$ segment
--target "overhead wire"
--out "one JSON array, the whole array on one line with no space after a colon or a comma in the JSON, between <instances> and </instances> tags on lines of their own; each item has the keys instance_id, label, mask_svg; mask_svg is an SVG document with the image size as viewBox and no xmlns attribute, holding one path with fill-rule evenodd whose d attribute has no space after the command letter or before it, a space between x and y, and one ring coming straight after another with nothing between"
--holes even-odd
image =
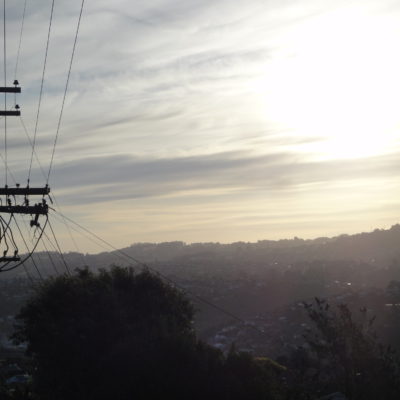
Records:
<instances>
[{"instance_id":1,"label":"overhead wire","mask_svg":"<svg viewBox=\"0 0 400 400\"><path fill-rule=\"evenodd\" d=\"M147 264L131 256L119 249L118 249L81 225L72 220L64 215L64 218L68 220L77 226L84 231L93 236L100 241L108 245L106 246L102 245L96 242L95 243L100 247L107 250L107 249L111 248L116 251L116 256L124 261L128 258L141 266L150 270L158 275L163 279L186 293L190 294L193 297L199 301L209 306L242 323L245 323L245 321L239 317L224 309L193 293L182 286L175 281L169 278L155 269L151 267ZM265 333L257 329L256 329L260 333ZM89 240L91 239L85 235Z\"/></svg>"},{"instance_id":2,"label":"overhead wire","mask_svg":"<svg viewBox=\"0 0 400 400\"><path fill-rule=\"evenodd\" d=\"M48 184L50 177L51 170L53 165L54 158L56 147L58 140L62 119L65 103L67 92L68 90L71 71L76 48L79 32L82 15L84 6L85 0L82 0L81 5L77 26L75 36L69 67L63 98L57 126L56 134L53 146L49 168L48 173L46 184Z\"/></svg>"},{"instance_id":3,"label":"overhead wire","mask_svg":"<svg viewBox=\"0 0 400 400\"><path fill-rule=\"evenodd\" d=\"M79 230L75 227L70 225L70 229L79 234L96 245L97 246L105 251L109 251L110 247L105 245L97 240L93 238L93 237L81 230ZM125 262L127 261L126 257L125 257L118 253L113 254L121 260ZM53 217L62 222L63 220L61 215L53 214ZM129 263L130 266L132 266L132 263ZM85 264L85 260L83 260L84 262ZM68 220L67 223L68 225Z\"/></svg>"},{"instance_id":4,"label":"overhead wire","mask_svg":"<svg viewBox=\"0 0 400 400\"><path fill-rule=\"evenodd\" d=\"M42 76L39 99L38 108L36 118L33 142L32 142L22 119L21 117L20 120L31 145L32 149L28 175L28 185L29 185L32 168L33 158L34 154L39 164L43 174L44 172L37 155L35 149L37 135L37 131L40 112L40 108L43 91L44 79L49 45L54 8L54 0L52 2L46 48ZM53 146L49 168L46 181L46 184L48 184L54 160L55 151L58 140L61 124L70 77L78 38L81 21L85 0L82 0L79 15L69 66L65 88L59 118L58 120L56 134ZM54 232L50 224L49 224L61 256L66 267L68 274L70 274L70 271L65 259L62 254L62 252ZM75 240L74 240L67 224L66 225L68 231L75 246L77 247ZM26 1L23 14L25 17ZM21 28L21 39L22 37L22 26ZM59 207L57 203L55 204Z\"/></svg>"},{"instance_id":5,"label":"overhead wire","mask_svg":"<svg viewBox=\"0 0 400 400\"><path fill-rule=\"evenodd\" d=\"M30 251L28 246L23 235L18 223L14 215L13 214L14 221L16 225L22 239L24 243L28 253L32 252ZM43 280L43 277L33 257L31 257L31 260L39 276L40 280L44 281ZM25 267L25 263L21 264Z\"/></svg>"},{"instance_id":6,"label":"overhead wire","mask_svg":"<svg viewBox=\"0 0 400 400\"><path fill-rule=\"evenodd\" d=\"M2 231L0 237L0 241L4 241L5 245L5 249L3 252L3 256L5 256L8 252L9 248L7 239L7 235L9 228L10 230L10 225L12 218L11 216L8 222L1 216L0 217L0 222L1 228L0 230Z\"/></svg>"},{"instance_id":7,"label":"overhead wire","mask_svg":"<svg viewBox=\"0 0 400 400\"><path fill-rule=\"evenodd\" d=\"M125 257L146 268L155 273L159 276L165 281L189 295L193 298L202 303L207 305L212 308L241 323L246 325L246 321L242 318L225 309L206 299L194 293L172 279L168 277L164 274L154 268L130 255L124 251L115 247L110 243L99 236L82 225L68 217L64 215L65 219L96 238L100 241L108 246ZM248 325L249 328L263 335L267 333L265 331L260 329L253 325ZM56 213L61 214L55 210L54 210Z\"/></svg>"},{"instance_id":8,"label":"overhead wire","mask_svg":"<svg viewBox=\"0 0 400 400\"><path fill-rule=\"evenodd\" d=\"M3 232L2 236L1 234L2 241L4 238L5 249L3 253L5 255L8 253L9 247L7 239L7 235L8 227L6 223L2 217L0 217L0 222L1 228Z\"/></svg>"},{"instance_id":9,"label":"overhead wire","mask_svg":"<svg viewBox=\"0 0 400 400\"><path fill-rule=\"evenodd\" d=\"M70 221L84 231L95 237L95 238L113 249L124 257L129 259L140 265L141 265L156 273L166 281L185 292L188 292L193 297L205 304L242 323L246 322L243 319L211 302L193 293L187 291L187 289L158 271L121 250L115 247L100 237L76 222L65 216L64 214L54 209L53 210L61 216L64 221ZM55 140L53 145L53 149L46 183L48 184L53 163L55 151L59 135L65 101L68 88L73 59L75 51L84 2L84 0L82 2L74 44L64 93L62 105L58 122ZM68 273L70 276L70 270L63 255L54 231L49 220L49 225L59 252L66 267ZM35 129L34 141L32 144L32 151L29 175L30 176L33 156L35 152L36 128ZM252 326L251 327L260 333L265 333ZM27 133L26 127L25 132ZM22 118L21 121L23 123Z\"/></svg>"},{"instance_id":10,"label":"overhead wire","mask_svg":"<svg viewBox=\"0 0 400 400\"><path fill-rule=\"evenodd\" d=\"M60 212L55 210L65 221L69 221L111 248L124 257L129 259L140 265L141 265L156 273L166 281L171 284L189 294L198 300L240 322L245 322L243 319L209 301L195 294L190 292L185 288L165 275L114 246L78 223L67 217ZM59 135L65 103L73 62L85 0L82 1L69 67L61 108L57 125L56 135L54 141L46 183L48 184L52 168L54 161L54 157ZM52 0L51 10L42 75L38 105L36 116L33 142L31 142L32 148L28 174L28 186L30 181L34 153L37 157L35 149L42 97L50 39L55 0ZM6 13L5 0L3 0L4 36L4 73L5 87L7 83L6 66ZM71 275L69 267L63 255L58 241L49 219L47 217L46 224L48 223L57 247L58 251L62 258L68 274ZM25 0L22 23L15 70L15 76L17 71L26 8L26 0ZM6 166L5 171L6 177L5 181L7 187L7 173L8 169L7 156L7 120L5 117L5 162ZM21 236L28 251L30 252L16 219L14 218ZM43 278L33 258L31 258L41 279ZM47 235L42 227L40 238L44 234L48 239L49 243L51 243ZM7 109L7 98L5 92L5 109ZM8 270L16 268L15 265ZM260 333L264 332L254 328ZM39 241L35 245L36 248ZM46 247L43 241L44 248Z\"/></svg>"},{"instance_id":11,"label":"overhead wire","mask_svg":"<svg viewBox=\"0 0 400 400\"><path fill-rule=\"evenodd\" d=\"M42 240L41 243L45 249L45 250L47 253L52 264L52 262L53 262L50 255L49 254L44 243L44 240ZM39 253L35 253L36 256L41 264L44 265L44 263ZM25 228L29 236L30 231L25 220L23 220ZM35 242L35 238L33 236L31 239L32 244L36 243ZM57 269L54 264L53 266L53 270L54 268L57 272ZM43 233L45 236L45 231ZM32 258L33 260L33 256L32 254ZM34 260L33 261L35 264Z\"/></svg>"},{"instance_id":12,"label":"overhead wire","mask_svg":"<svg viewBox=\"0 0 400 400\"><path fill-rule=\"evenodd\" d=\"M38 164L42 174L45 179L46 177L46 175L36 151L31 138L25 124L23 119L22 116L19 116L19 119L23 128L25 134L28 140L34 154L36 160Z\"/></svg>"},{"instance_id":13,"label":"overhead wire","mask_svg":"<svg viewBox=\"0 0 400 400\"><path fill-rule=\"evenodd\" d=\"M26 265L24 264L22 264L23 268L25 272L28 277L29 281L30 280L32 285L36 284L35 283L35 282L33 278L29 272Z\"/></svg>"},{"instance_id":14,"label":"overhead wire","mask_svg":"<svg viewBox=\"0 0 400 400\"><path fill-rule=\"evenodd\" d=\"M54 239L60 255L63 262L66 268L67 274L70 275L71 275L70 269L67 262L66 261L61 249L61 248L57 239L55 233L51 224L50 219L49 221L49 226Z\"/></svg>"},{"instance_id":15,"label":"overhead wire","mask_svg":"<svg viewBox=\"0 0 400 400\"><path fill-rule=\"evenodd\" d=\"M15 241L15 239L12 230L7 228L5 232L5 236L8 236L10 242L14 249L14 254L17 254L18 252L18 247Z\"/></svg>"},{"instance_id":16,"label":"overhead wire","mask_svg":"<svg viewBox=\"0 0 400 400\"><path fill-rule=\"evenodd\" d=\"M22 118L20 118L21 123L28 138L32 149L29 166L28 177L28 186L30 182L34 155L38 162L45 178L45 174L35 150L42 99L50 41L54 11L55 0L52 0L44 60L40 87L40 91L36 116L34 133L32 142ZM82 0L74 41L67 77L62 104L58 121L56 134L53 146L51 158L46 182L48 183L54 160L55 151L59 135L65 102L77 43L81 21L85 0ZM17 74L22 43L23 34L26 11L27 0L25 0L23 9L21 25L14 73L15 79ZM3 0L3 16L4 22L3 26L4 32L4 73L5 87L7 83L6 66L6 0ZM5 158L0 154L5 164L5 181L7 187L8 177L7 140L7 121L5 115L5 145ZM70 274L70 270L61 250L60 246L54 231L50 224L49 224L60 255L66 268L68 274ZM71 237L72 241L80 253L79 249L66 222L63 217L63 220ZM18 226L20 233L29 252L29 248L27 245L24 237ZM43 228L40 237L35 246L35 249L44 232ZM5 107L7 110L7 98L5 93ZM58 202L54 199L58 208L59 208ZM46 224L50 222L47 217ZM14 269L14 265L13 267L9 269Z\"/></svg>"},{"instance_id":17,"label":"overhead wire","mask_svg":"<svg viewBox=\"0 0 400 400\"><path fill-rule=\"evenodd\" d=\"M38 125L42 98L45 75L47 62L48 52L50 40L52 24L53 19L54 7L55 0L52 0L51 10L47 38L45 54L44 60L41 80L39 97L35 123L33 143L28 174L28 178L27 181L29 186L33 160L33 152L35 147L37 135Z\"/></svg>"},{"instance_id":18,"label":"overhead wire","mask_svg":"<svg viewBox=\"0 0 400 400\"><path fill-rule=\"evenodd\" d=\"M23 268L28 278L31 282L33 285L34 283L34 282L33 278L29 272L25 264L21 264L23 265ZM8 169L8 173L9 173L11 177L14 182L14 184L16 184L16 180L15 177L12 172L9 168L8 166L5 167ZM4 162L4 159L1 153L0 152L0 157ZM11 218L14 216L12 215L11 214L10 221L11 223ZM16 222L15 216L14 218L15 222ZM36 264L35 267L37 268Z\"/></svg>"},{"instance_id":19,"label":"overhead wire","mask_svg":"<svg viewBox=\"0 0 400 400\"><path fill-rule=\"evenodd\" d=\"M46 221L44 227L40 229L40 233L39 237L36 242L33 248L31 249L29 254L24 257L21 261L16 264L15 264L8 268L7 269L2 267L1 271L10 271L17 268L18 267L23 264L29 259L31 258L37 247L39 243L42 238L44 230L46 227L48 222L48 218L46 218ZM41 276L40 272L38 271L40 275Z\"/></svg>"},{"instance_id":20,"label":"overhead wire","mask_svg":"<svg viewBox=\"0 0 400 400\"><path fill-rule=\"evenodd\" d=\"M4 164L6 169L7 169L8 173L11 177L15 184L16 182L16 181L15 177L10 169L6 163L6 162L2 154L0 152L0 157L2 160Z\"/></svg>"},{"instance_id":21,"label":"overhead wire","mask_svg":"<svg viewBox=\"0 0 400 400\"><path fill-rule=\"evenodd\" d=\"M34 259L36 256L37 260L36 263L40 263L38 264L42 266L45 265L43 260L41 256L40 257L40 252L35 252L35 254L32 254L31 260L32 258L33 263L35 263ZM41 244L43 245L44 242L42 238Z\"/></svg>"},{"instance_id":22,"label":"overhead wire","mask_svg":"<svg viewBox=\"0 0 400 400\"><path fill-rule=\"evenodd\" d=\"M61 253L59 251L57 247L52 241L50 237L44 231L44 238L47 239L47 240L54 252L55 253L58 255L61 261L61 263L63 263L62 259L63 257ZM43 244L47 252L49 257L51 258L50 252L44 242L43 243Z\"/></svg>"},{"instance_id":23,"label":"overhead wire","mask_svg":"<svg viewBox=\"0 0 400 400\"><path fill-rule=\"evenodd\" d=\"M14 80L18 79L17 78L17 74L19 63L20 54L22 42L23 32L24 28L25 16L26 12L27 0L25 0L23 9L21 25L19 39L17 53L16 58L16 62L14 72Z\"/></svg>"},{"instance_id":24,"label":"overhead wire","mask_svg":"<svg viewBox=\"0 0 400 400\"><path fill-rule=\"evenodd\" d=\"M17 227L24 243L27 248L28 253L30 253L29 247L28 247L26 243L23 235L20 229L17 219L16 219L14 214L11 214L10 219L8 223L8 227L10 224L12 219L14 220L15 224ZM34 283L34 281L27 268L25 264L25 262L22 263L25 272L31 282ZM31 255L32 261L38 273L40 280L43 280L43 278L37 266L37 265L33 259L32 254ZM7 167L8 171L15 184L16 184L16 180L11 170L10 170L8 166ZM15 268L6 269L4 267L10 264L8 263L7 263L1 267L0 271L7 271ZM3 156L2 156L0 152L0 156L4 161ZM2 218L1 217L0 221L4 219ZM17 264L21 266L21 263ZM6 229L5 233L8 230ZM26 257L25 260L27 259Z\"/></svg>"},{"instance_id":25,"label":"overhead wire","mask_svg":"<svg viewBox=\"0 0 400 400\"><path fill-rule=\"evenodd\" d=\"M89 232L89 231L85 233L84 229L79 230L76 228L72 226L69 227L75 232L78 233L93 243L97 246L105 251L109 251L110 249L110 245L106 245L100 237L96 237L93 233ZM52 215L54 216L57 220L62 221L63 216L68 223L67 217L60 212L55 209L52 209L57 213ZM123 255L118 252L115 252L114 255L121 260L125 262L127 261L127 257ZM130 260L135 262L135 264L144 265L141 261L135 260Z\"/></svg>"},{"instance_id":26,"label":"overhead wire","mask_svg":"<svg viewBox=\"0 0 400 400\"><path fill-rule=\"evenodd\" d=\"M41 256L40 257L40 252L35 252L32 256L33 263L35 263L34 258L36 258L36 264L43 265L44 265L44 262Z\"/></svg>"},{"instance_id":27,"label":"overhead wire","mask_svg":"<svg viewBox=\"0 0 400 400\"><path fill-rule=\"evenodd\" d=\"M79 234L93 243L100 248L106 251L109 251L109 247L94 239L83 231L81 230L79 231L76 227L70 226L70 229ZM53 215L58 221L62 222L63 218L60 212L60 215L54 214ZM116 256L125 261L126 261L126 258L117 253ZM65 222L68 224L68 221Z\"/></svg>"},{"instance_id":28,"label":"overhead wire","mask_svg":"<svg viewBox=\"0 0 400 400\"><path fill-rule=\"evenodd\" d=\"M23 120L21 116L20 119L24 131L27 138L29 142L32 147L32 152L34 155L36 159L43 176L46 178L46 176L39 158L34 147L34 145L30 137L29 133ZM54 232L49 221L49 226L51 227L52 233L59 248L59 253L62 260L66 268L68 275L71 275L70 270L68 265L62 253L61 248L60 248ZM66 225L68 231L74 244L77 248L77 244L73 238L68 226ZM53 198L55 202L57 207L59 208L57 201L54 195L53 194ZM54 268L56 269L55 265L53 263L51 259ZM48 237L44 231L44 234L48 239ZM50 254L48 252L49 258L51 258Z\"/></svg>"},{"instance_id":29,"label":"overhead wire","mask_svg":"<svg viewBox=\"0 0 400 400\"><path fill-rule=\"evenodd\" d=\"M66 220L63 218L62 217L62 221L66 227L70 238L78 254L81 254L82 258L82 261L85 262L83 256L83 255L79 247L72 234L71 229L68 224ZM62 214L62 211L57 199L53 193L53 195L52 197L56 206L60 211Z\"/></svg>"},{"instance_id":30,"label":"overhead wire","mask_svg":"<svg viewBox=\"0 0 400 400\"><path fill-rule=\"evenodd\" d=\"M3 0L3 41L4 71L4 87L8 86L7 85L7 65L6 58L7 60L6 39L6 0ZM5 162L6 166L5 171L5 186L7 187L8 182L7 181L7 169L8 171L7 162L7 117L5 114L4 119L4 136ZM4 110L7 110L7 93L5 90L4 95Z\"/></svg>"},{"instance_id":31,"label":"overhead wire","mask_svg":"<svg viewBox=\"0 0 400 400\"><path fill-rule=\"evenodd\" d=\"M49 168L46 181L48 185L54 160L54 157L59 135L66 98L68 90L71 72L78 39L80 27L84 6L85 0L82 0L78 19L70 61L67 76L63 97L62 103L57 125L56 133L51 156ZM30 143L32 147L32 151L28 177L28 184L29 184L32 166L33 157L34 153L39 164L43 174L44 172L37 155L35 151L35 145L37 133L37 129L43 85L46 62L52 21L54 5L54 0L53 0L52 5L46 50L45 61L43 70L41 87L37 117L35 126L35 130L33 142L31 141L25 125L23 122L22 118L20 119ZM65 223L72 241L78 250L78 254L80 251L71 233L67 224ZM59 208L58 204L55 198L54 199L58 208ZM57 240L53 231L54 239ZM68 266L66 265L68 272L69 274ZM66 264L65 259L64 262Z\"/></svg>"},{"instance_id":32,"label":"overhead wire","mask_svg":"<svg viewBox=\"0 0 400 400\"><path fill-rule=\"evenodd\" d=\"M57 276L59 274L58 270L53 260L52 259L51 255L46 246L44 240L42 240L41 243L43 246L53 268ZM40 255L40 252L36 252L35 255L39 260L39 262L43 265L45 265L45 263Z\"/></svg>"},{"instance_id":33,"label":"overhead wire","mask_svg":"<svg viewBox=\"0 0 400 400\"><path fill-rule=\"evenodd\" d=\"M42 241L42 244L45 249L46 252L55 272L56 272L56 275L59 275L59 272L49 250L48 249L44 241ZM52 244L47 234L44 231L44 236L48 241L51 245L53 245Z\"/></svg>"},{"instance_id":34,"label":"overhead wire","mask_svg":"<svg viewBox=\"0 0 400 400\"><path fill-rule=\"evenodd\" d=\"M63 222L67 229L67 231L70 237L72 242L76 249L79 254L81 253L79 248L71 232L70 228L67 224L65 220L63 218ZM20 115L20 118L19 118L26 136L28 140L31 147L33 146L33 144L30 135L22 117ZM33 147L33 152L38 165L44 178L45 180L46 178L46 174L45 172L35 149ZM53 199L56 206L61 212L61 207L60 207L56 197L53 192L52 196L52 200Z\"/></svg>"},{"instance_id":35,"label":"overhead wire","mask_svg":"<svg viewBox=\"0 0 400 400\"><path fill-rule=\"evenodd\" d=\"M10 224L12 219L14 220L15 224L17 227L27 249L28 253L30 253L29 247L27 245L21 230L20 229L17 219L16 219L14 214L11 214L9 224ZM41 274L37 265L33 259L32 255L31 254L32 261L39 276L40 280L44 280ZM24 270L27 275L29 280L33 283L34 282L32 277L29 273L27 268L23 262L22 266L23 265ZM14 175L8 166L7 167L8 171L11 177L14 182L14 184L16 184L16 180ZM2 155L0 152L0 157L4 160Z\"/></svg>"},{"instance_id":36,"label":"overhead wire","mask_svg":"<svg viewBox=\"0 0 400 400\"><path fill-rule=\"evenodd\" d=\"M22 125L23 129L31 147L32 147L33 144L30 135L22 117L20 115L20 121ZM35 149L33 148L34 155L38 165L44 178L45 180L46 178L46 174ZM63 221L67 229L67 230L72 242L76 249L79 254L80 250L74 238L73 237L69 227L66 223L66 222L63 218ZM56 197L53 192L52 196L52 200L53 199L56 206L61 212L61 207L60 207Z\"/></svg>"}]
</instances>

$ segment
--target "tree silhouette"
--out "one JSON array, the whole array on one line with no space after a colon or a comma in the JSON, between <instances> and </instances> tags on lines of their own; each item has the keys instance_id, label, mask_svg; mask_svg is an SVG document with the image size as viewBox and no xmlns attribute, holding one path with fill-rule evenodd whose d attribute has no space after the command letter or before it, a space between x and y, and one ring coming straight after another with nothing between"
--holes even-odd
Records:
<instances>
[{"instance_id":1,"label":"tree silhouette","mask_svg":"<svg viewBox=\"0 0 400 400\"><path fill-rule=\"evenodd\" d=\"M310 351L303 359L303 369L311 368L315 373L309 375L308 389L324 394L339 391L345 394L348 399L361 399L365 400L383 398L388 400L397 399L400 387L399 365L397 355L390 347L381 345L378 341L373 328L375 317L368 316L367 310L363 307L356 319L345 303L333 307L324 300L316 298L314 304L305 304L309 316L314 325L315 329L308 331L305 335L306 342Z\"/></svg>"},{"instance_id":2,"label":"tree silhouette","mask_svg":"<svg viewBox=\"0 0 400 400\"><path fill-rule=\"evenodd\" d=\"M35 294L17 316L17 325L14 337L16 342L28 342L27 352L33 363L33 391L41 400L68 399L88 400L117 399L150 399L168 396L177 399L202 399L207 398L234 399L280 399L277 370L268 363L258 363L252 357L233 352L227 358L218 350L196 339L192 324L194 308L182 293L146 270L136 275L132 269L115 267L108 271L104 270L94 274L85 269L70 277L64 276L50 279L38 287Z\"/></svg>"}]
</instances>

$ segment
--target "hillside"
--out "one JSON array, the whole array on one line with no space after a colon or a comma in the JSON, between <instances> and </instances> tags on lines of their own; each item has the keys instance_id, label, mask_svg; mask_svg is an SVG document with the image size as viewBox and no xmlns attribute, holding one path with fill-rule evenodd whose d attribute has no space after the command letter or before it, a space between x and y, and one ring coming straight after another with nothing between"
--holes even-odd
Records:
<instances>
[{"instance_id":1,"label":"hillside","mask_svg":"<svg viewBox=\"0 0 400 400\"><path fill-rule=\"evenodd\" d=\"M323 237L315 239L305 240L297 238L274 241L270 240L261 240L255 243L247 242L238 242L230 244L210 243L199 243L187 244L183 242L172 242L156 244L148 243L138 243L121 250L145 262L194 260L207 259L215 257L227 260L259 262L280 262L278 263L323 260L329 261L342 260L350 260L383 264L388 262L400 256L400 224L396 224L386 231L377 229L372 232L349 235L344 234L336 237L330 238Z\"/></svg>"},{"instance_id":2,"label":"hillside","mask_svg":"<svg viewBox=\"0 0 400 400\"><path fill-rule=\"evenodd\" d=\"M369 298L373 292L379 294L377 302L379 308L384 302L381 294L392 281L400 281L400 225L395 225L387 230L377 230L367 233L309 240L298 239L271 241L264 240L253 243L240 242L231 244L209 243L188 244L181 242L158 243L137 243L121 251L143 261L152 269L160 272L184 288L196 307L196 326L200 336L212 342L218 333L232 325L232 317L216 309L221 308L247 321L272 320L278 333L279 319L286 308L311 299L315 296L328 298L343 299L353 297ZM63 254L71 270L86 265L93 269L106 268L113 264L126 265L136 265L117 251L88 255L73 253ZM35 258L43 276L53 275L66 270L61 259L56 253L37 253ZM4 300L4 315L12 315L24 300L24 296L20 297L9 294ZM0 275L5 289L8 280L22 282L26 277L23 267ZM26 268L36 277L34 265L27 262ZM210 307L209 303L215 304L216 308ZM21 292L17 287L15 294Z\"/></svg>"},{"instance_id":3,"label":"hillside","mask_svg":"<svg viewBox=\"0 0 400 400\"><path fill-rule=\"evenodd\" d=\"M377 229L372 232L366 232L353 235L342 235L330 238L324 237L306 240L297 238L278 240L261 240L257 242L237 242L229 244L213 243L195 243L189 244L180 241L157 243L136 243L120 251L142 262L175 274L182 271L182 267L196 267L217 273L220 268L224 270L249 272L255 269L288 265L302 263L327 262L331 263L336 261L368 264L375 268L386 268L396 260L400 260L400 224L395 224L389 230ZM113 264L136 264L131 260L122 256L117 250L95 254L83 254L72 252L63 254L67 262L72 268L86 265L92 268L105 268ZM34 257L44 275L55 274L51 261L51 257L59 271L65 271L65 267L57 254L40 252ZM23 268L0 275L2 279L24 274ZM34 266L28 262L27 266L30 270Z\"/></svg>"}]
</instances>

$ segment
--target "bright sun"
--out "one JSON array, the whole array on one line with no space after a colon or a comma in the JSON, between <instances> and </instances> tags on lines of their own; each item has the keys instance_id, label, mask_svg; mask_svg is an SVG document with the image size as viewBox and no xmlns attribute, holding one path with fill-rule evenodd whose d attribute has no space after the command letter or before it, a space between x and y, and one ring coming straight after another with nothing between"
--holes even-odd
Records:
<instances>
[{"instance_id":1,"label":"bright sun","mask_svg":"<svg viewBox=\"0 0 400 400\"><path fill-rule=\"evenodd\" d=\"M316 158L355 158L381 154L391 152L400 142L400 54L397 50L400 34L400 29L397 20L370 14L358 9L342 9L328 15L320 16L306 23L299 24L288 34L280 38L283 51L266 66L262 76L255 84L257 92L263 99L265 118L288 132L289 136L311 139L300 147L294 144L294 149L313 153Z\"/></svg>"}]
</instances>

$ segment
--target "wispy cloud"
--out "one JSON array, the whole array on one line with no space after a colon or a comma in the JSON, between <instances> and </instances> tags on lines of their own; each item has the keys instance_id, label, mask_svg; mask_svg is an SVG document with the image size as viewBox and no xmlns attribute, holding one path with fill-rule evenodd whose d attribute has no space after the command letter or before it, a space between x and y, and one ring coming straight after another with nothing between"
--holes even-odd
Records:
<instances>
[{"instance_id":1,"label":"wispy cloud","mask_svg":"<svg viewBox=\"0 0 400 400\"><path fill-rule=\"evenodd\" d=\"M113 227L113 235L122 240L124 234L142 240L167 240L184 234L193 239L209 238L212 230L218 240L240 239L234 228L242 228L243 238L265 237L273 232L290 233L291 229L310 234L321 230L324 223L345 229L347 219L350 229L361 214L378 224L395 218L400 208L396 201L399 141L396 99L369 123L365 112L378 108L399 85L395 44L399 38L400 5L390 0L378 2L373 0L281 1L252 0L240 3L229 0L153 0L149 2L121 0L86 2L57 149L51 184L68 211L96 227L106 223ZM38 131L36 150L43 166L47 170L55 135L80 3L75 1L56 2ZM34 130L51 1L39 0L28 4L18 76L23 90L18 99L30 136ZM332 32L325 26L331 17L336 28L338 15L346 15L348 9L357 22L357 30L371 32L363 38L349 38L361 48L375 49L377 64L358 70L355 66L356 52L350 52L344 60L336 59L335 39L344 35L343 30ZM23 184L31 150L19 123L9 120L9 164ZM13 71L21 21L23 0L8 3L8 71ZM360 149L387 130L393 139L383 153L337 159L343 145L351 152L358 145L348 132L358 133ZM361 107L353 102L358 87L367 93ZM35 159L33 181L38 184L45 182ZM337 144L336 153L330 147L336 133L343 138ZM373 82L388 76L383 91ZM339 119L353 114L357 116L342 124ZM386 66L382 76L379 62ZM386 36L393 39L379 45ZM348 78L344 87L341 77Z\"/></svg>"},{"instance_id":2,"label":"wispy cloud","mask_svg":"<svg viewBox=\"0 0 400 400\"><path fill-rule=\"evenodd\" d=\"M208 155L158 159L139 158L126 155L95 157L58 165L56 175L57 188L69 193L68 198L74 203L115 201L131 198L164 197L192 191L210 193L217 189L222 194L235 192L238 196L249 191L276 192L283 190L300 191L307 185L316 184L329 186L336 183L354 182L383 179L396 179L399 166L398 155L391 157L377 157L366 160L342 160L307 162L289 153L285 154L256 155L245 152L233 152Z\"/></svg>"}]
</instances>

